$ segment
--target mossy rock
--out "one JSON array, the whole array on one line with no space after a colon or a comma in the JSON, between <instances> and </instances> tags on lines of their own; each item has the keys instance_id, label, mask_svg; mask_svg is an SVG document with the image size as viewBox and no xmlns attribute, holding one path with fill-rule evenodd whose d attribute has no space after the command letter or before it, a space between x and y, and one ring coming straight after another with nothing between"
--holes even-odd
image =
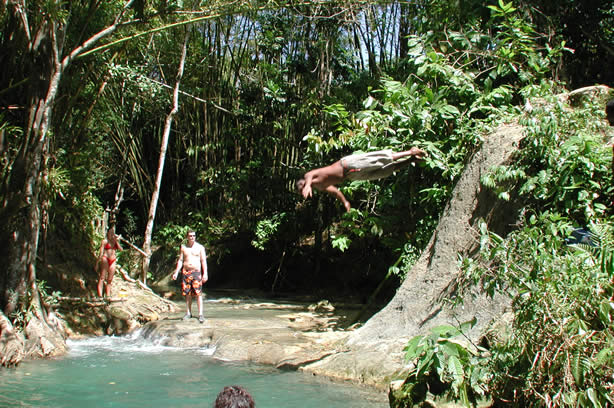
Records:
<instances>
[{"instance_id":1,"label":"mossy rock","mask_svg":"<svg viewBox=\"0 0 614 408\"><path fill-rule=\"evenodd\" d=\"M410 408L421 405L425 400L427 396L427 387L425 383L413 383L405 382L399 389L391 389L389 393L390 408Z\"/></svg>"}]
</instances>

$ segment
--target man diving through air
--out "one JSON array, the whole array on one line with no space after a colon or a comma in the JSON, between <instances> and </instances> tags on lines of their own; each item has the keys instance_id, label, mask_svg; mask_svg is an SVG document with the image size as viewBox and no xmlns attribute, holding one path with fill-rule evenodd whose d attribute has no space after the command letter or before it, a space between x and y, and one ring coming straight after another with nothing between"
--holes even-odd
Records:
<instances>
[{"instance_id":1,"label":"man diving through air","mask_svg":"<svg viewBox=\"0 0 614 408\"><path fill-rule=\"evenodd\" d=\"M383 150L346 156L331 165L315 169L308 172L300 179L296 181L296 186L299 192L305 198L311 197L313 188L321 191L325 191L341 201L348 212L351 208L350 203L336 185L346 180L373 180L387 177L396 171L413 162L423 160L426 156L426 152L416 147L412 147L409 151L395 152L391 150Z\"/></svg>"}]
</instances>

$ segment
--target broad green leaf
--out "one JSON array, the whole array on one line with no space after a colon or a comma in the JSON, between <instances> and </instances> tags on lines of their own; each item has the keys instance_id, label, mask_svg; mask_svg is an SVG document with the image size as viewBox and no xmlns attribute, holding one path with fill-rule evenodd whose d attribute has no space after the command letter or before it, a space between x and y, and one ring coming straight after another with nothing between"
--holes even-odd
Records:
<instances>
[{"instance_id":1,"label":"broad green leaf","mask_svg":"<svg viewBox=\"0 0 614 408\"><path fill-rule=\"evenodd\" d=\"M411 360L415 358L419 357L419 353L417 353L418 347L423 338L422 336L416 336L411 339L405 347L404 350L406 353L405 358L406 356L406 360Z\"/></svg>"},{"instance_id":2,"label":"broad green leaf","mask_svg":"<svg viewBox=\"0 0 614 408\"><path fill-rule=\"evenodd\" d=\"M453 356L457 358L461 355L459 350L460 346L456 343L446 340L440 340L439 343L443 352L447 355L449 356Z\"/></svg>"}]
</instances>

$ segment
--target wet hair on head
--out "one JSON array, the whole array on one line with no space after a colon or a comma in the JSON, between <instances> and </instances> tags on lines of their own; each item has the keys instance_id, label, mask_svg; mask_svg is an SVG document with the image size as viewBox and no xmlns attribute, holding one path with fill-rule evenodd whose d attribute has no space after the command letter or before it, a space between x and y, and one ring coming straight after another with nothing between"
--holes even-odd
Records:
<instances>
[{"instance_id":1,"label":"wet hair on head","mask_svg":"<svg viewBox=\"0 0 614 408\"><path fill-rule=\"evenodd\" d=\"M215 401L214 408L255 408L255 403L252 397L246 389L237 385L233 385L231 386L225 386L221 392L218 395Z\"/></svg>"}]
</instances>

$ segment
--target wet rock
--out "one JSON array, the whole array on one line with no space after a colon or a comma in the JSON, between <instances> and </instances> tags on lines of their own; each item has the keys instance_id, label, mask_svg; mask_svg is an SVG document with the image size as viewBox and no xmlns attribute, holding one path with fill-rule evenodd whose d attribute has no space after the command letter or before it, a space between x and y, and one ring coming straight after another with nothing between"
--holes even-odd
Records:
<instances>
[{"instance_id":1,"label":"wet rock","mask_svg":"<svg viewBox=\"0 0 614 408\"><path fill-rule=\"evenodd\" d=\"M316 304L310 305L308 309L313 312L323 313L330 312L334 312L335 309L333 305L327 300L322 300Z\"/></svg>"},{"instance_id":2,"label":"wet rock","mask_svg":"<svg viewBox=\"0 0 614 408\"><path fill-rule=\"evenodd\" d=\"M24 332L26 337L25 348L25 358L58 356L66 353L67 349L66 343L61 331L58 331L48 325L44 321L34 315L27 324Z\"/></svg>"},{"instance_id":3,"label":"wet rock","mask_svg":"<svg viewBox=\"0 0 614 408\"><path fill-rule=\"evenodd\" d=\"M183 312L172 314L164 319L148 323L141 330L140 335L157 343L174 347L208 349L214 358L229 361L245 361L274 366L280 368L294 370L319 360L335 351L336 344L347 336L347 332L333 330L336 320L327 315L309 312L307 307L285 304L232 301L226 299L213 303L205 302L206 322L200 325L197 319L182 320Z\"/></svg>"}]
</instances>

